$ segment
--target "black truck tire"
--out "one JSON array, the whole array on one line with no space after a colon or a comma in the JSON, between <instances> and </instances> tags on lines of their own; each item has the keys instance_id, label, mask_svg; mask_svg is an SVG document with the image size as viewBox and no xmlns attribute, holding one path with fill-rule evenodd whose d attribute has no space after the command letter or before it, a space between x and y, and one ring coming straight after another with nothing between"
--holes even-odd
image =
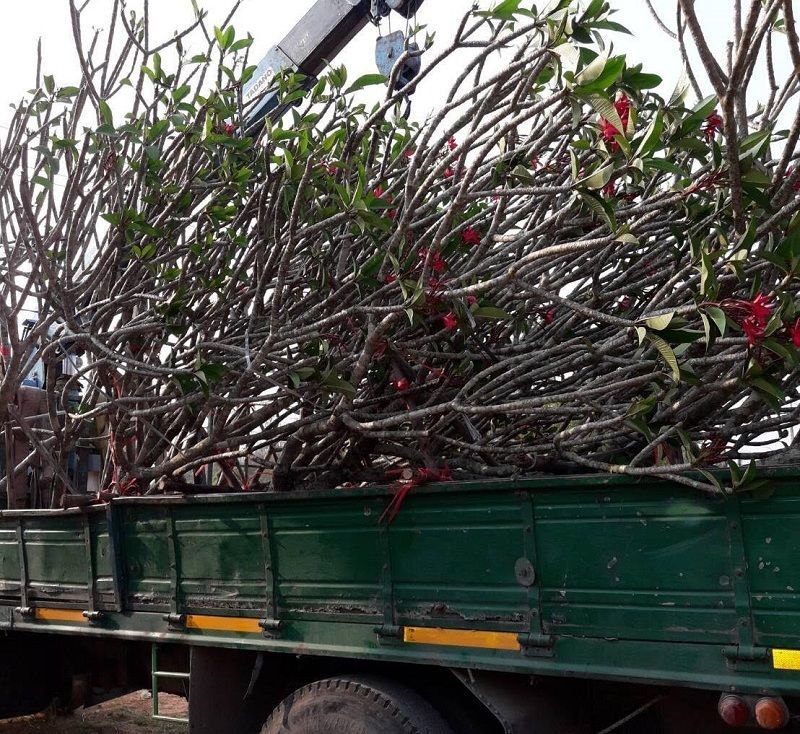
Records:
<instances>
[{"instance_id":1,"label":"black truck tire","mask_svg":"<svg viewBox=\"0 0 800 734\"><path fill-rule=\"evenodd\" d=\"M261 734L453 734L452 730L436 710L424 699L409 688L378 676L353 676L329 678L309 684L285 698L272 713L261 730Z\"/></svg>"}]
</instances>

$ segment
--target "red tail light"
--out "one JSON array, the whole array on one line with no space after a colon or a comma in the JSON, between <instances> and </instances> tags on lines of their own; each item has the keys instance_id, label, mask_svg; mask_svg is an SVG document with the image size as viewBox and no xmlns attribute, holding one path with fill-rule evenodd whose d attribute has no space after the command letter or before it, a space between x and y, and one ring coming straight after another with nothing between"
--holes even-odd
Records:
<instances>
[{"instance_id":1,"label":"red tail light","mask_svg":"<svg viewBox=\"0 0 800 734\"><path fill-rule=\"evenodd\" d=\"M755 718L757 723L761 728L769 730L775 730L784 728L789 723L789 711L781 698L765 697L758 700L755 706Z\"/></svg>"},{"instance_id":2,"label":"red tail light","mask_svg":"<svg viewBox=\"0 0 800 734\"><path fill-rule=\"evenodd\" d=\"M742 727L748 724L751 717L750 709L745 700L739 696L733 695L723 695L720 699L718 706L719 715L726 724L733 727Z\"/></svg>"}]
</instances>

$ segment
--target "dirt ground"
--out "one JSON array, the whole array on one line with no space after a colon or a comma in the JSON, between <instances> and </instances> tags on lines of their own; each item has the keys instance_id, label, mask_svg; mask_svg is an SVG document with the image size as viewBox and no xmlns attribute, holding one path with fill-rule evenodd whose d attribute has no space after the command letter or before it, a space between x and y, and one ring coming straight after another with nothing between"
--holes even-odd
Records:
<instances>
[{"instance_id":1,"label":"dirt ground","mask_svg":"<svg viewBox=\"0 0 800 734\"><path fill-rule=\"evenodd\" d=\"M81 709L68 716L59 716L47 713L0 721L0 734L185 734L188 727L184 724L152 720L152 700L148 691L141 691L85 709ZM187 701L182 697L161 693L159 697L159 714L185 718L187 714Z\"/></svg>"}]
</instances>

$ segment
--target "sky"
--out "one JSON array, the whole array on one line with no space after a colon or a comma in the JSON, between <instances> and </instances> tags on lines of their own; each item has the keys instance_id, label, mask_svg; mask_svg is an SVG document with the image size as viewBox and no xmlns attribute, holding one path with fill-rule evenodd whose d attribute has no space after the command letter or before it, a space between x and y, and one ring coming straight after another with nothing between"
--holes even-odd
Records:
<instances>
[{"instance_id":1,"label":"sky","mask_svg":"<svg viewBox=\"0 0 800 734\"><path fill-rule=\"evenodd\" d=\"M67 0L27 0L23 3L6 3L3 12L6 30L0 52L0 128L8 123L9 105L32 85L36 63L36 42L41 36L43 52L43 70L54 75L59 86L72 85L79 74L74 51ZM614 17L632 30L634 35L610 34L617 50L627 53L630 63L642 61L647 69L664 77L663 93L669 95L681 73L681 64L674 42L655 26L643 0L612 0L611 4L618 11ZM243 0L235 21L238 37L250 33L254 36L251 57L255 63L297 22L314 1ZM417 19L435 33L440 43L452 37L462 13L470 8L473 0L425 0ZM190 0L158 0L151 2L153 18L153 36L166 40L176 30L192 20L193 13ZM352 78L374 71L374 45L379 30L369 24L340 56L338 60L347 65ZM699 0L697 6L710 31L712 43L721 54L730 21L727 0ZM198 0L198 4L208 11L210 24L220 23L228 13L232 0ZM414 104L427 110L436 105L439 86L434 79L420 91ZM105 23L111 0L92 0L86 14L94 12L97 24ZM669 24L674 24L675 0L652 0ZM403 19L395 15L393 31L404 25ZM130 7L141 5L142 0L127 0ZM448 75L456 72L452 66L441 73ZM382 33L389 30L388 22L383 22Z\"/></svg>"}]
</instances>

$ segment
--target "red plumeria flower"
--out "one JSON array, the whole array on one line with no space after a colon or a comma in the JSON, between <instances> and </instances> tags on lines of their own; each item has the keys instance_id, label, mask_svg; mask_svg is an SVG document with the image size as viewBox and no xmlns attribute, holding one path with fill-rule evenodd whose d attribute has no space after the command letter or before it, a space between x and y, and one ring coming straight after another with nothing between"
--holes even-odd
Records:
<instances>
[{"instance_id":1,"label":"red plumeria flower","mask_svg":"<svg viewBox=\"0 0 800 734\"><path fill-rule=\"evenodd\" d=\"M386 212L386 217L391 221L395 221L397 217L398 213L396 209L391 209Z\"/></svg>"},{"instance_id":2,"label":"red plumeria flower","mask_svg":"<svg viewBox=\"0 0 800 734\"><path fill-rule=\"evenodd\" d=\"M621 93L620 97L615 100L614 105L622 123L624 129L627 129L631 104L629 98L623 93Z\"/></svg>"},{"instance_id":3,"label":"red plumeria flower","mask_svg":"<svg viewBox=\"0 0 800 734\"><path fill-rule=\"evenodd\" d=\"M442 317L443 325L445 329L450 330L455 330L458 325L458 321L456 316L451 312L449 312Z\"/></svg>"},{"instance_id":4,"label":"red plumeria flower","mask_svg":"<svg viewBox=\"0 0 800 734\"><path fill-rule=\"evenodd\" d=\"M794 323L787 326L788 334L794 346L800 348L800 317Z\"/></svg>"},{"instance_id":5,"label":"red plumeria flower","mask_svg":"<svg viewBox=\"0 0 800 734\"><path fill-rule=\"evenodd\" d=\"M544 320L546 324L550 324L554 321L556 313L556 307L551 307L545 312L544 316Z\"/></svg>"},{"instance_id":6,"label":"red plumeria flower","mask_svg":"<svg viewBox=\"0 0 800 734\"><path fill-rule=\"evenodd\" d=\"M715 110L706 118L703 130L704 135L707 142L711 142L722 126L723 122L723 119Z\"/></svg>"},{"instance_id":7,"label":"red plumeria flower","mask_svg":"<svg viewBox=\"0 0 800 734\"><path fill-rule=\"evenodd\" d=\"M625 311L629 310L632 304L632 299L628 296L624 296L618 301L618 306L621 311Z\"/></svg>"},{"instance_id":8,"label":"red plumeria flower","mask_svg":"<svg viewBox=\"0 0 800 734\"><path fill-rule=\"evenodd\" d=\"M393 273L387 273L384 277L384 283L389 284L393 283L397 281L397 275Z\"/></svg>"},{"instance_id":9,"label":"red plumeria flower","mask_svg":"<svg viewBox=\"0 0 800 734\"><path fill-rule=\"evenodd\" d=\"M754 316L749 316L743 321L742 326L743 332L745 333L749 345L753 346L764 336L765 324Z\"/></svg>"},{"instance_id":10,"label":"red plumeria flower","mask_svg":"<svg viewBox=\"0 0 800 734\"><path fill-rule=\"evenodd\" d=\"M753 317L760 322L765 324L767 320L771 317L774 309L774 303L764 294L760 292L749 303L749 308Z\"/></svg>"},{"instance_id":11,"label":"red plumeria flower","mask_svg":"<svg viewBox=\"0 0 800 734\"><path fill-rule=\"evenodd\" d=\"M457 150L458 144L454 136L452 136L448 139L447 144L447 148L451 151Z\"/></svg>"},{"instance_id":12,"label":"red plumeria flower","mask_svg":"<svg viewBox=\"0 0 800 734\"><path fill-rule=\"evenodd\" d=\"M611 152L617 152L620 148L619 144L616 140L616 136L622 131L617 130L614 124L606 119L601 117L600 122L601 135L603 139L608 145Z\"/></svg>"},{"instance_id":13,"label":"red plumeria flower","mask_svg":"<svg viewBox=\"0 0 800 734\"><path fill-rule=\"evenodd\" d=\"M404 149L403 156L406 160L406 161L410 161L413 157L416 151L414 148L408 148Z\"/></svg>"},{"instance_id":14,"label":"red plumeria flower","mask_svg":"<svg viewBox=\"0 0 800 734\"><path fill-rule=\"evenodd\" d=\"M470 306L476 305L478 301L477 297L473 295L468 295L466 301L467 299L467 304Z\"/></svg>"},{"instance_id":15,"label":"red plumeria flower","mask_svg":"<svg viewBox=\"0 0 800 734\"><path fill-rule=\"evenodd\" d=\"M334 177L338 174L338 168L336 165L329 163L323 163L322 166L325 171L329 176Z\"/></svg>"},{"instance_id":16,"label":"red plumeria flower","mask_svg":"<svg viewBox=\"0 0 800 734\"><path fill-rule=\"evenodd\" d=\"M445 171L444 174L446 178L452 178L455 174L455 173L454 169L450 166L448 166Z\"/></svg>"},{"instance_id":17,"label":"red plumeria flower","mask_svg":"<svg viewBox=\"0 0 800 734\"><path fill-rule=\"evenodd\" d=\"M404 377L393 379L390 383L396 391L400 392L408 390L410 386L409 380Z\"/></svg>"},{"instance_id":18,"label":"red plumeria flower","mask_svg":"<svg viewBox=\"0 0 800 734\"><path fill-rule=\"evenodd\" d=\"M472 246L480 244L481 240L480 234L471 226L464 229L461 234L461 239L463 244Z\"/></svg>"},{"instance_id":19,"label":"red plumeria flower","mask_svg":"<svg viewBox=\"0 0 800 734\"><path fill-rule=\"evenodd\" d=\"M540 164L540 160L539 156L535 155L533 156L532 156L530 160L530 164L533 169L537 169L538 168Z\"/></svg>"},{"instance_id":20,"label":"red plumeria flower","mask_svg":"<svg viewBox=\"0 0 800 734\"><path fill-rule=\"evenodd\" d=\"M223 125L223 129L226 134L230 136L234 134L236 130L236 126L231 123L227 123Z\"/></svg>"},{"instance_id":21,"label":"red plumeria flower","mask_svg":"<svg viewBox=\"0 0 800 734\"><path fill-rule=\"evenodd\" d=\"M440 273L444 271L446 264L440 253L436 252L431 259L431 266L432 270L436 273Z\"/></svg>"},{"instance_id":22,"label":"red plumeria flower","mask_svg":"<svg viewBox=\"0 0 800 734\"><path fill-rule=\"evenodd\" d=\"M10 357L11 355L11 348L5 345L0 345L0 357Z\"/></svg>"},{"instance_id":23,"label":"red plumeria flower","mask_svg":"<svg viewBox=\"0 0 800 734\"><path fill-rule=\"evenodd\" d=\"M608 198L614 197L616 194L616 190L617 186L616 182L612 180L607 183L601 190L602 195Z\"/></svg>"},{"instance_id":24,"label":"red plumeria flower","mask_svg":"<svg viewBox=\"0 0 800 734\"><path fill-rule=\"evenodd\" d=\"M382 199L384 194L384 190L380 184L373 189L373 194L376 198L381 199Z\"/></svg>"}]
</instances>

